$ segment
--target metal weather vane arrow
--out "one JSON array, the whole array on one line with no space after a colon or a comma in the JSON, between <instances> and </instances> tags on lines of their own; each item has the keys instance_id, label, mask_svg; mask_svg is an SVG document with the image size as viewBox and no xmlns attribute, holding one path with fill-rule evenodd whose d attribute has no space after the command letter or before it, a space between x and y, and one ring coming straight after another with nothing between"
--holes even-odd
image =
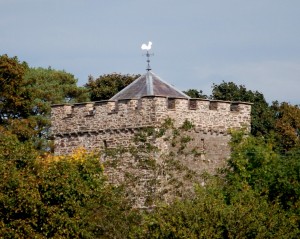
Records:
<instances>
[{"instance_id":1,"label":"metal weather vane arrow","mask_svg":"<svg viewBox=\"0 0 300 239\"><path fill-rule=\"evenodd\" d=\"M151 70L150 63L150 56L152 56L155 54L150 54L149 51L150 50L152 46L152 42L150 41L149 40L148 45L144 44L142 44L141 48L142 50L146 50L148 52L146 53L147 61L148 65L147 63L147 69L145 70L149 71Z\"/></svg>"}]
</instances>

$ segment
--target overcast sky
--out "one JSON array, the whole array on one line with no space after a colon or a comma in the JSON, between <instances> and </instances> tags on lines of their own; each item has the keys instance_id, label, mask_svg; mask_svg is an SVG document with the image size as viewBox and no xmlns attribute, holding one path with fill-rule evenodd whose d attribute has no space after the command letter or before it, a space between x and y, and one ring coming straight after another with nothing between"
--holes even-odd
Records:
<instances>
[{"instance_id":1,"label":"overcast sky","mask_svg":"<svg viewBox=\"0 0 300 239\"><path fill-rule=\"evenodd\" d=\"M300 104L300 0L147 0L0 0L0 54L7 54L11 56L18 56L19 60L28 62L31 67L50 67L60 70L64 70L75 75L80 85L86 84L89 74L95 77L115 72L125 74L144 74L146 67L146 59L140 47L150 39L153 43L151 51L155 54L151 59L152 70L164 80L182 90L194 88L210 94L212 84L231 81L237 84L245 85L247 89L257 90L263 94L269 102L276 100L289 102L293 104Z\"/></svg>"}]
</instances>

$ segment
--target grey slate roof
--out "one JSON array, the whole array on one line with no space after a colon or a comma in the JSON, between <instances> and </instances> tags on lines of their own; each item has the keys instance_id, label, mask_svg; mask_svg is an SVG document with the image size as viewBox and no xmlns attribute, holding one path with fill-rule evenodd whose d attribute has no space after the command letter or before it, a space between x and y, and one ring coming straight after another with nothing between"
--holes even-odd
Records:
<instances>
[{"instance_id":1,"label":"grey slate roof","mask_svg":"<svg viewBox=\"0 0 300 239\"><path fill-rule=\"evenodd\" d=\"M141 76L129 85L112 97L110 100L133 99L138 99L144 96L161 96L179 98L191 98L185 94L169 84L165 82L156 75L151 71L148 71L147 73Z\"/></svg>"}]
</instances>

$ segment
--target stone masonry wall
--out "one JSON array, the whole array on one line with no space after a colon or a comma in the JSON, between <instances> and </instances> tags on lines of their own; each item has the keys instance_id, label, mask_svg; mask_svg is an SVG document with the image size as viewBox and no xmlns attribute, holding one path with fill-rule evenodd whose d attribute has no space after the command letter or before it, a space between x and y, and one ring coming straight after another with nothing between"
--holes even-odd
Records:
<instances>
[{"instance_id":1,"label":"stone masonry wall","mask_svg":"<svg viewBox=\"0 0 300 239\"><path fill-rule=\"evenodd\" d=\"M106 147L114 147L118 145L129 146L135 131L142 127L153 126L159 126L166 118L171 118L175 121L175 125L180 126L187 119L195 125L197 130L206 133L227 134L228 129L233 128L243 128L250 129L250 118L251 104L246 103L219 101L212 101L200 99L191 100L174 98L174 99L163 97L144 97L139 100L134 99L118 101L107 101L83 103L70 105L66 104L62 105L53 105L51 113L52 128L51 128L54 139L55 147L55 154L59 155L68 154L78 147L84 147L89 150L94 149L102 149Z\"/></svg>"},{"instance_id":2,"label":"stone masonry wall","mask_svg":"<svg viewBox=\"0 0 300 239\"><path fill-rule=\"evenodd\" d=\"M138 149L135 153L129 151L123 152L111 158L102 154L101 160L105 165L105 171L110 181L116 184L126 183L128 192L136 207L141 208L155 205L155 200L171 201L177 196L181 197L193 191L193 182L201 182L201 173L205 171L212 173L218 168L224 165L226 158L231 154L228 144L230 137L228 130L233 128L250 130L250 118L251 104L238 102L214 101L199 99L186 99L157 97L144 97L139 100L133 99L129 100L92 102L69 105L70 104L52 105L51 117L52 125L51 129L54 140L56 155L64 155L72 153L77 147L83 147L89 150L103 150L108 151L115 148L134 146ZM166 130L164 135L153 139L150 137L146 140L161 150L148 153L144 151L147 147L145 141L143 148L134 143L136 136L149 128L159 129L167 119L171 119L174 125ZM194 127L185 130L181 127L187 119Z\"/></svg>"}]
</instances>

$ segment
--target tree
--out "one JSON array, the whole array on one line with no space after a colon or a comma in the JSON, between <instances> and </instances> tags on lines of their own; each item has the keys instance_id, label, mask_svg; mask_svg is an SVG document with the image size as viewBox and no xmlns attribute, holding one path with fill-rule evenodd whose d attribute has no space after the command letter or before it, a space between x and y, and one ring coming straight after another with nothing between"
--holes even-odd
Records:
<instances>
[{"instance_id":1,"label":"tree","mask_svg":"<svg viewBox=\"0 0 300 239\"><path fill-rule=\"evenodd\" d=\"M231 141L232 153L229 159L227 168L223 169L219 175L214 176L204 175L205 186L197 186L195 196L179 200L167 205L162 204L144 216L144 220L136 227L133 233L133 238L298 238L300 234L299 228L300 216L300 177L299 173L300 167L300 148L283 156L275 151L271 141L266 141L264 137L252 136L244 137L244 131L233 132Z\"/></svg>"},{"instance_id":2,"label":"tree","mask_svg":"<svg viewBox=\"0 0 300 239\"><path fill-rule=\"evenodd\" d=\"M24 161L37 157L37 152L34 148L33 144L30 142L20 142L17 136L10 131L1 126L0 127L0 160L15 160L19 162Z\"/></svg>"},{"instance_id":3,"label":"tree","mask_svg":"<svg viewBox=\"0 0 300 239\"><path fill-rule=\"evenodd\" d=\"M186 91L182 91L186 94L192 98L198 98L207 99L208 97L207 95L203 94L203 91L201 90L197 91L199 90L194 89L190 89Z\"/></svg>"},{"instance_id":4,"label":"tree","mask_svg":"<svg viewBox=\"0 0 300 239\"><path fill-rule=\"evenodd\" d=\"M2 125L7 123L8 119L16 119L23 118L28 116L28 112L24 108L27 103L31 100L25 89L26 81L25 83L24 76L28 68L27 62L19 62L17 57L10 58L6 55L2 55L0 58L0 124Z\"/></svg>"},{"instance_id":5,"label":"tree","mask_svg":"<svg viewBox=\"0 0 300 239\"><path fill-rule=\"evenodd\" d=\"M299 219L300 219L300 212L299 208L300 202L300 177L299 173L300 169L300 147L283 155L275 151L273 140L267 140L262 137L256 137L250 136L246 138L242 137L243 132L233 133L231 142L232 152L228 162L229 170L225 170L227 185L227 189L233 191L240 190L245 187L250 187L261 196L267 196L270 203L276 202L285 210L287 210Z\"/></svg>"},{"instance_id":6,"label":"tree","mask_svg":"<svg viewBox=\"0 0 300 239\"><path fill-rule=\"evenodd\" d=\"M89 76L88 82L85 86L88 90L90 94L91 100L94 101L108 100L140 76L141 75L124 75L116 73L111 73L113 74L108 74L100 76L99 78L95 79L91 76Z\"/></svg>"},{"instance_id":7,"label":"tree","mask_svg":"<svg viewBox=\"0 0 300 239\"><path fill-rule=\"evenodd\" d=\"M295 105L287 104L289 103L284 102L280 104L277 102L273 102L272 108L275 112L275 130L274 128L275 134L276 144L278 148L281 152L285 152L300 146L300 110L299 106Z\"/></svg>"},{"instance_id":8,"label":"tree","mask_svg":"<svg viewBox=\"0 0 300 239\"><path fill-rule=\"evenodd\" d=\"M41 105L41 103L54 104L83 102L89 100L87 90L83 87L77 87L77 79L75 79L73 75L64 71L52 69L51 67L47 68L47 69L39 67L40 68L31 68L25 73L25 78L30 84L27 85L27 90L31 93L35 95L36 101L32 103L33 114L38 114L45 111L49 112L49 107L45 110L44 107L35 107Z\"/></svg>"},{"instance_id":9,"label":"tree","mask_svg":"<svg viewBox=\"0 0 300 239\"><path fill-rule=\"evenodd\" d=\"M29 68L26 62L19 62L17 57L10 58L6 55L2 55L0 58L0 119L0 125L16 133L21 140L27 140L31 138L35 134L36 122L31 119L31 111L30 106L34 96L27 90L27 86L33 83L26 81L24 77Z\"/></svg>"},{"instance_id":10,"label":"tree","mask_svg":"<svg viewBox=\"0 0 300 239\"><path fill-rule=\"evenodd\" d=\"M10 58L6 55L2 55L0 59L0 124L7 129L16 134L21 141L31 140L35 142L37 148L47 148L47 141L50 124L50 118L51 104L58 103L88 101L88 93L85 89L76 85L77 80L70 74L63 71L54 70L50 68L46 69L40 68L29 68L26 62L19 62L17 57Z\"/></svg>"},{"instance_id":11,"label":"tree","mask_svg":"<svg viewBox=\"0 0 300 239\"><path fill-rule=\"evenodd\" d=\"M125 198L121 189L110 185L106 182L103 173L103 168L99 161L99 155L78 150L73 155L62 157L48 155L41 158L14 159L6 160L0 159L0 235L4 238L120 238L126 238L130 230L130 226L135 224L140 220L137 213L130 210L131 206Z\"/></svg>"},{"instance_id":12,"label":"tree","mask_svg":"<svg viewBox=\"0 0 300 239\"><path fill-rule=\"evenodd\" d=\"M274 111L269 106L261 92L248 90L242 85L237 86L234 82L223 82L218 85L214 84L212 88L212 94L210 98L217 100L236 101L250 102L253 103L251 113L251 133L256 136L261 135L265 135L269 133L274 129Z\"/></svg>"},{"instance_id":13,"label":"tree","mask_svg":"<svg viewBox=\"0 0 300 239\"><path fill-rule=\"evenodd\" d=\"M138 224L132 238L295 238L299 237L299 232L297 223L293 220L275 203L268 203L265 197L259 196L255 191L248 187L243 188L230 195L230 200L224 195L223 186L223 179L219 182L214 182L209 184L205 187L198 187L195 197L180 201L176 201L170 205L161 205L145 216L141 224Z\"/></svg>"},{"instance_id":14,"label":"tree","mask_svg":"<svg viewBox=\"0 0 300 239\"><path fill-rule=\"evenodd\" d=\"M77 81L72 74L63 71L55 70L49 67L48 69L40 68L30 68L26 73L24 77L27 83L26 90L31 97L30 103L26 106L29 113L28 120L34 121L35 137L37 148L43 148L47 147L45 140L49 137L50 119L51 104L84 102L89 100L87 89L76 85Z\"/></svg>"}]
</instances>

